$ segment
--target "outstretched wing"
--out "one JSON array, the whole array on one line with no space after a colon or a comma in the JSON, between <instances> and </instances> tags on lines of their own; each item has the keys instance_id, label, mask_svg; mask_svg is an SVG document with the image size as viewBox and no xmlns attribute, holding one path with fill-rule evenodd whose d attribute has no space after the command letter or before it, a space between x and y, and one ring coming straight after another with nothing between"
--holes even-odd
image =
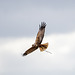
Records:
<instances>
[{"instance_id":1,"label":"outstretched wing","mask_svg":"<svg viewBox=\"0 0 75 75\"><path fill-rule=\"evenodd\" d=\"M22 55L25 56L34 51L39 47L35 46L30 48Z\"/></svg>"},{"instance_id":2,"label":"outstretched wing","mask_svg":"<svg viewBox=\"0 0 75 75\"><path fill-rule=\"evenodd\" d=\"M39 45L39 43L40 45L42 41L44 36L46 24L45 22L41 22L41 25L39 25L39 30L37 34L36 41L35 39L35 44Z\"/></svg>"}]
</instances>

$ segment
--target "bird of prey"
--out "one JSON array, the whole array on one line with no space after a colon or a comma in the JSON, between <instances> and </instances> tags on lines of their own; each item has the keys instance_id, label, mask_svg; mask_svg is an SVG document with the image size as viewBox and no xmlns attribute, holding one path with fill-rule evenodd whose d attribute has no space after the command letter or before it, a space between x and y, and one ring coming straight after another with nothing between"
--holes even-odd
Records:
<instances>
[{"instance_id":1,"label":"bird of prey","mask_svg":"<svg viewBox=\"0 0 75 75\"><path fill-rule=\"evenodd\" d=\"M40 51L43 51L47 49L48 45L48 43L42 44L41 44L44 36L46 24L45 22L41 22L41 25L39 25L39 30L37 34L36 39L34 44L32 44L32 47L28 49L28 50L23 53L23 56L25 56L34 51L38 49L39 47Z\"/></svg>"}]
</instances>

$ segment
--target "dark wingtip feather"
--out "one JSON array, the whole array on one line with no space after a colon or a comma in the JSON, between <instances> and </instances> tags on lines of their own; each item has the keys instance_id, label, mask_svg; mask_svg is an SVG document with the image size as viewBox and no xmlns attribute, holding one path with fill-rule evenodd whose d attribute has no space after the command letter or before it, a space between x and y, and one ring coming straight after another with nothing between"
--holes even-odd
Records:
<instances>
[{"instance_id":1,"label":"dark wingtip feather","mask_svg":"<svg viewBox=\"0 0 75 75\"><path fill-rule=\"evenodd\" d=\"M28 53L24 53L23 56L26 56L27 54Z\"/></svg>"},{"instance_id":2,"label":"dark wingtip feather","mask_svg":"<svg viewBox=\"0 0 75 75\"><path fill-rule=\"evenodd\" d=\"M46 23L45 22L41 22L41 24L39 28L42 29L46 27Z\"/></svg>"}]
</instances>

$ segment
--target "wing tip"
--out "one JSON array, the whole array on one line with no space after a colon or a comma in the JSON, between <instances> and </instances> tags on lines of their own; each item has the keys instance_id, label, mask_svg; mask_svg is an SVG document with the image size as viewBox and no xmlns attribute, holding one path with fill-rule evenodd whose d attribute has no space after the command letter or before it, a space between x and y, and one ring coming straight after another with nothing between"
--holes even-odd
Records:
<instances>
[{"instance_id":1,"label":"wing tip","mask_svg":"<svg viewBox=\"0 0 75 75\"><path fill-rule=\"evenodd\" d=\"M26 53L25 53L21 56L26 56L28 54Z\"/></svg>"},{"instance_id":2,"label":"wing tip","mask_svg":"<svg viewBox=\"0 0 75 75\"><path fill-rule=\"evenodd\" d=\"M46 23L45 22L41 22L41 25L39 25L40 27L40 29L42 29L46 27Z\"/></svg>"}]
</instances>

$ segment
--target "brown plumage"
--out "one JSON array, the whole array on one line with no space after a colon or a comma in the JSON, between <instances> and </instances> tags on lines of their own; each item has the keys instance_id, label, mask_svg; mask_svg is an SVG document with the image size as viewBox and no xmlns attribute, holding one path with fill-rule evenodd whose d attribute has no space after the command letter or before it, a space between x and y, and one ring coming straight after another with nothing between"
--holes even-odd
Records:
<instances>
[{"instance_id":1,"label":"brown plumage","mask_svg":"<svg viewBox=\"0 0 75 75\"><path fill-rule=\"evenodd\" d=\"M44 36L46 24L45 22L41 22L41 25L39 25L39 30L37 34L37 36L35 42L32 46L31 48L30 48L26 51L25 52L23 55L23 56L27 55L32 52L39 48L41 50L39 51L44 51L46 48L47 50L48 44L49 43L41 44Z\"/></svg>"}]
</instances>

